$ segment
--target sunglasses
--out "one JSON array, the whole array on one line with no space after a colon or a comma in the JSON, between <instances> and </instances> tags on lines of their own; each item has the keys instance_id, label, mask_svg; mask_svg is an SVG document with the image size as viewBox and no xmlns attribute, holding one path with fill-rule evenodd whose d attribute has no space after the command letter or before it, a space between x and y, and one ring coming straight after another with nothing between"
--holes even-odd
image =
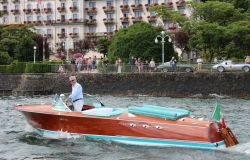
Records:
<instances>
[{"instance_id":1,"label":"sunglasses","mask_svg":"<svg viewBox=\"0 0 250 160\"><path fill-rule=\"evenodd\" d=\"M76 80L69 80L69 82L74 82Z\"/></svg>"}]
</instances>

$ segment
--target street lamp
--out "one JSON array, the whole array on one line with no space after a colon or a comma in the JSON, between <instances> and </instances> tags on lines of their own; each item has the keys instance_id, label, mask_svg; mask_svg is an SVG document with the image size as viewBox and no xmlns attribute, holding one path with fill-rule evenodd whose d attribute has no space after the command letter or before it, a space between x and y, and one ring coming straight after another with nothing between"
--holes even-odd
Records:
<instances>
[{"instance_id":1,"label":"street lamp","mask_svg":"<svg viewBox=\"0 0 250 160\"><path fill-rule=\"evenodd\" d=\"M66 52L66 60L70 59L69 58L68 55L68 52L66 51L65 42L62 42L63 49L64 55L65 53Z\"/></svg>"},{"instance_id":2,"label":"street lamp","mask_svg":"<svg viewBox=\"0 0 250 160\"><path fill-rule=\"evenodd\" d=\"M37 47L35 46L33 47L34 51L34 63L35 65L36 57L36 51Z\"/></svg>"},{"instance_id":3,"label":"street lamp","mask_svg":"<svg viewBox=\"0 0 250 160\"><path fill-rule=\"evenodd\" d=\"M171 38L167 35L165 31L161 31L160 35L158 35L155 39L155 43L158 43L158 41L159 43L158 38L161 38L162 48L162 63L164 63L164 44L166 41L165 40L166 36L168 38L168 42L171 42Z\"/></svg>"}]
</instances>

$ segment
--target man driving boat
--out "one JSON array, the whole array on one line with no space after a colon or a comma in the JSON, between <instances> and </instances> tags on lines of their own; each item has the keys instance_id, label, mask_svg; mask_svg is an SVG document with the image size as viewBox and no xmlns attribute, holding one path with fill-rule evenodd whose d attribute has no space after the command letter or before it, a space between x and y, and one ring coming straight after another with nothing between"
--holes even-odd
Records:
<instances>
[{"instance_id":1,"label":"man driving boat","mask_svg":"<svg viewBox=\"0 0 250 160\"><path fill-rule=\"evenodd\" d=\"M69 81L72 86L72 91L68 98L65 100L69 100L69 99L73 102L74 110L75 111L81 112L82 110L82 108L84 104L83 93L83 89L81 85L82 84L77 83L77 81L76 76L70 76L69 79Z\"/></svg>"}]
</instances>

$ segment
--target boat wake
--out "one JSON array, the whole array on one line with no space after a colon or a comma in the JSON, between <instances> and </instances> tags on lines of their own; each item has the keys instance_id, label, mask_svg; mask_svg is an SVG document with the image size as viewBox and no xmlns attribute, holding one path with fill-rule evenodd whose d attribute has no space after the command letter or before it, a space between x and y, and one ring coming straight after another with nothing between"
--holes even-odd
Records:
<instances>
[{"instance_id":1,"label":"boat wake","mask_svg":"<svg viewBox=\"0 0 250 160\"><path fill-rule=\"evenodd\" d=\"M250 155L250 142L247 143L239 144L235 146L228 148L229 151L231 151L245 154Z\"/></svg>"}]
</instances>

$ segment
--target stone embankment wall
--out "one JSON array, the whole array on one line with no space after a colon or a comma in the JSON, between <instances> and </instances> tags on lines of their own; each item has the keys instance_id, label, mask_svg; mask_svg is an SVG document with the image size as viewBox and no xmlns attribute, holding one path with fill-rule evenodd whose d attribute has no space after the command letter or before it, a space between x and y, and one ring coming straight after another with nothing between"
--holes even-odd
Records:
<instances>
[{"instance_id":1,"label":"stone embankment wall","mask_svg":"<svg viewBox=\"0 0 250 160\"><path fill-rule=\"evenodd\" d=\"M78 82L84 85L86 92L90 94L109 95L131 96L136 95L163 96L176 97L209 97L209 95L214 94L239 98L245 98L250 99L250 73L171 73L142 73L140 74L77 74ZM68 81L69 74L0 74L0 95L29 95L63 93L67 93L71 91L71 87Z\"/></svg>"}]
</instances>

